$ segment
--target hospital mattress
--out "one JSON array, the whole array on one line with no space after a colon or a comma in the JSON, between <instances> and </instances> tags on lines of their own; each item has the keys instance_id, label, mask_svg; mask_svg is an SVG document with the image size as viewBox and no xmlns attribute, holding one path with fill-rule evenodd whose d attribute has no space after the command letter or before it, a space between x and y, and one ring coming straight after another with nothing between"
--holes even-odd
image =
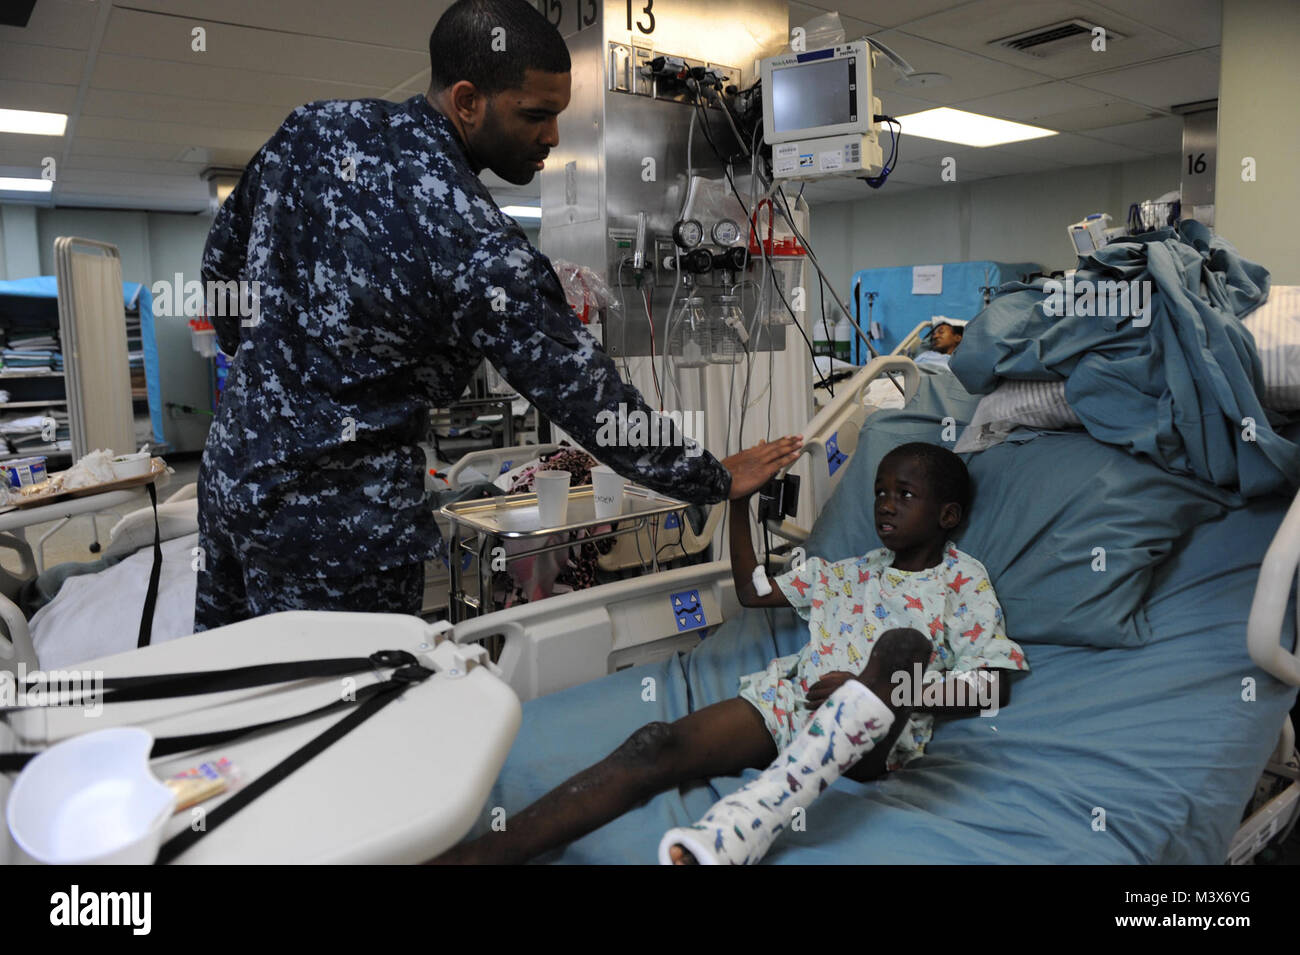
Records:
<instances>
[{"instance_id":1,"label":"hospital mattress","mask_svg":"<svg viewBox=\"0 0 1300 955\"><path fill-rule=\"evenodd\" d=\"M1035 595L1002 593L1000 582L1028 579L995 545L1023 555L1027 546L1012 529L997 533L998 520L1033 523L1035 506L1056 507L1058 487L1024 487L1025 502L999 497L988 476L993 458L971 458L977 501L1005 512L989 514L958 543L983 559L971 535L983 531L992 556L986 561L1007 613L1008 631L1025 649L1033 671L1015 683L1010 704L995 716L940 721L923 757L881 781L862 785L843 778L809 808L804 832L783 832L765 861L773 863L1221 863L1296 693L1254 666L1246 653L1245 628L1260 562L1289 501L1264 497L1248 503L1185 492L1198 526L1162 547L1145 537L1129 551L1150 556L1145 575L1124 569L1117 542L1112 572L1145 581L1134 599L1117 576L1104 592L1112 601L1141 600L1135 616L1101 602L1089 607L1093 630L1059 615L1042 634L1031 614ZM521 730L487 805L514 813L575 772L603 757L642 724L670 720L736 694L737 677L763 668L772 656L793 652L809 638L806 624L785 608L746 610L722 625L689 654L615 675L525 703ZM691 823L755 773L721 777L665 793L539 862L650 863L665 829ZM839 528L869 514L870 498L860 486L885 450L868 444L885 434L888 443L918 437L925 418L954 413L964 420L973 406L960 389L942 395L927 387L921 416L883 411L868 422L858 460L819 520L808 550L837 560L847 545L828 541ZM1056 467L1063 476L1101 446L1083 434L1049 435L1003 451L1004 462ZM1150 506L1178 511L1176 482L1153 491ZM1103 489L1109 495L1146 493L1131 476L1128 485ZM1289 648L1296 629L1293 604L1282 632ZM1050 548L1064 552L1072 545L1053 530ZM1068 524L1058 509L1043 516L1053 528ZM1107 516L1098 514L1095 535L1118 542L1102 530ZM1104 466L1099 481L1122 468Z\"/></svg>"}]
</instances>

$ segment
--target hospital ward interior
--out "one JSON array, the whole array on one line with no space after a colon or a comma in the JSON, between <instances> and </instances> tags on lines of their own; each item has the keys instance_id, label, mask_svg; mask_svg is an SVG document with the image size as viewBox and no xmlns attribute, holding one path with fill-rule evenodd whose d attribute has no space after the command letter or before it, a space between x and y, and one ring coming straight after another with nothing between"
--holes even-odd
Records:
<instances>
[{"instance_id":1,"label":"hospital ward interior","mask_svg":"<svg viewBox=\"0 0 1300 955\"><path fill-rule=\"evenodd\" d=\"M1300 560L1300 139L1300 5L1290 0L588 0L19 0L0 13L0 839L5 865L298 863L785 864L1265 866L1300 862L1296 575Z\"/></svg>"}]
</instances>

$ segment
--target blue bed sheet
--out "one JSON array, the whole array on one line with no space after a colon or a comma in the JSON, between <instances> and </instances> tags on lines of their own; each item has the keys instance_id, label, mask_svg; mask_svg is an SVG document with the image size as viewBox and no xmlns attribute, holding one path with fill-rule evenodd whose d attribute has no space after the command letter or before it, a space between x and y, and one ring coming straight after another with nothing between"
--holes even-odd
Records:
<instances>
[{"instance_id":1,"label":"blue bed sheet","mask_svg":"<svg viewBox=\"0 0 1300 955\"><path fill-rule=\"evenodd\" d=\"M806 832L784 832L765 861L776 863L1220 863L1297 692L1257 669L1247 657L1244 633L1260 561L1289 501L1264 496L1200 524L1159 560L1142 603L1149 630L1142 646L1101 639L1092 646L1022 638L1033 671L1015 684L1011 704L994 718L976 717L940 722L924 757L882 781L861 785L841 778L808 811ZM636 668L525 704L522 728L487 805L513 813L607 753L645 722L668 720L735 694L737 677L762 668L772 656L792 652L808 639L806 625L789 610L750 610L724 624L691 653L660 664ZM713 802L744 784L745 777L716 778L666 793L541 861L576 863L652 863L663 830L697 820ZM844 520L844 508L860 507L846 478L817 527ZM1282 631L1289 643L1295 630L1293 605ZM655 700L645 701L645 678L654 679Z\"/></svg>"}]
</instances>

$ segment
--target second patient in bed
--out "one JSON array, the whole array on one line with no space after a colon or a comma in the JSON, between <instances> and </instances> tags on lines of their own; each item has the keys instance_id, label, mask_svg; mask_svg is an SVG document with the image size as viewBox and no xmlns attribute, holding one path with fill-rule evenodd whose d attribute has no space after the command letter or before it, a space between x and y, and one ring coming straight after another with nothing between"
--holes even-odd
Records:
<instances>
[{"instance_id":1,"label":"second patient in bed","mask_svg":"<svg viewBox=\"0 0 1300 955\"><path fill-rule=\"evenodd\" d=\"M732 503L730 539L733 575L740 603L752 607L793 607L809 624L810 640L798 653L772 660L767 669L741 678L739 696L695 711L672 723L652 723L640 728L611 754L512 816L506 831L488 833L445 854L439 862L520 862L583 836L662 791L693 781L768 767L808 723L814 711L847 680L861 681L895 714L889 734L844 774L865 783L922 756L936 716L967 716L980 711L966 685L956 692L957 674L977 674L1000 706L1009 701L1009 685L1000 672L1027 669L1022 649L1005 635L1002 613L983 565L954 546L949 535L960 525L970 504L970 480L962 460L940 446L916 442L896 448L880 462L874 486L874 523L884 547L834 563L816 556L770 581L773 592L760 598L752 582L755 560L746 499ZM920 707L911 693L898 692L923 669L950 685L945 693L927 693ZM674 862L694 861L684 849L673 847Z\"/></svg>"}]
</instances>

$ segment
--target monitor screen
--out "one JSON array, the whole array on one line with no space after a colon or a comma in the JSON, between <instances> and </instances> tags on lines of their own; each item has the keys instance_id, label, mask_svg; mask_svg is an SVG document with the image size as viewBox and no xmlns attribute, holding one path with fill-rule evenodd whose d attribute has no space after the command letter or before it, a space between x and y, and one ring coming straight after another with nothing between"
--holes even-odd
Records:
<instances>
[{"instance_id":1,"label":"monitor screen","mask_svg":"<svg viewBox=\"0 0 1300 955\"><path fill-rule=\"evenodd\" d=\"M856 56L800 64L772 71L773 129L777 132L857 122Z\"/></svg>"},{"instance_id":2,"label":"monitor screen","mask_svg":"<svg viewBox=\"0 0 1300 955\"><path fill-rule=\"evenodd\" d=\"M1086 228L1081 228L1077 229L1071 228L1070 234L1077 253L1083 255L1093 252L1095 249L1091 234Z\"/></svg>"}]
</instances>

